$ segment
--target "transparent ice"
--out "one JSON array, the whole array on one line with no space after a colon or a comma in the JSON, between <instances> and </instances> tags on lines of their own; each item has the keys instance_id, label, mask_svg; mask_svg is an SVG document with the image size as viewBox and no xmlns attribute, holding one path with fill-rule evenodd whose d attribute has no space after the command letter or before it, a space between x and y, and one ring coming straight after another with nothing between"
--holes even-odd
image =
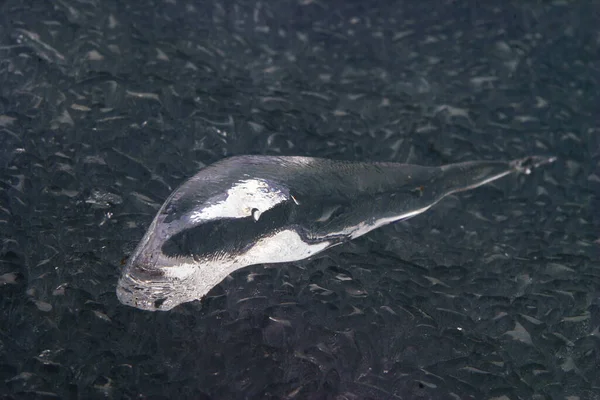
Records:
<instances>
[{"instance_id":1,"label":"transparent ice","mask_svg":"<svg viewBox=\"0 0 600 400\"><path fill-rule=\"evenodd\" d=\"M254 264L290 262L305 259L326 249L362 235L383 225L413 217L424 212L449 194L472 189L512 173L530 173L533 168L555 161L553 157L532 156L512 161L479 161L458 163L435 167L390 163L348 162L306 157L238 156L225 159L206 167L175 190L163 205L123 271L117 287L118 298L124 304L146 310L169 310L182 303L200 299L228 275L238 269Z\"/></svg>"}]
</instances>

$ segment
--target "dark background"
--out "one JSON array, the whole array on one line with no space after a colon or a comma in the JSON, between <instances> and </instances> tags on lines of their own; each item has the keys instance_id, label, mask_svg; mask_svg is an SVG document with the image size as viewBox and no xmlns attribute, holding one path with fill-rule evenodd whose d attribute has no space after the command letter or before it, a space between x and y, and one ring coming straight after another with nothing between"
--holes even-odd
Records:
<instances>
[{"instance_id":1,"label":"dark background","mask_svg":"<svg viewBox=\"0 0 600 400\"><path fill-rule=\"evenodd\" d=\"M270 1L110 1L82 0L6 1L0 1L0 391L2 398L227 399L567 399L600 399L600 202L600 4L596 1L365 1L286 0ZM337 159L398 161L430 165L477 159L512 159L534 154L559 156L559 161L528 176L511 176L495 184L448 198L424 215L380 230L307 261L273 266L253 266L237 272L211 292L206 304L190 303L166 313L145 312L119 305L114 288L124 261L142 236L157 209L174 187L202 167L227 155L248 153L324 156Z\"/></svg>"}]
</instances>

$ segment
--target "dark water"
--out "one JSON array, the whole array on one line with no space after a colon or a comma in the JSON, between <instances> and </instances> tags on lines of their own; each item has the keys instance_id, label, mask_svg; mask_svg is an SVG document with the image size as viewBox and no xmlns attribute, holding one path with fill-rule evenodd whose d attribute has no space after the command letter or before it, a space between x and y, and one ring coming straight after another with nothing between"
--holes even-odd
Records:
<instances>
[{"instance_id":1,"label":"dark water","mask_svg":"<svg viewBox=\"0 0 600 400\"><path fill-rule=\"evenodd\" d=\"M596 1L376 2L354 1L184 1L124 2L88 0L22 1L0 1L0 398L271 399L590 399L600 398L600 118L600 5ZM190 303L166 313L149 313L120 305L114 293L119 271L161 204L175 186L205 165L229 155L246 153L324 156L338 159L399 161L430 165L474 159L512 159L531 154L557 155L558 162L529 176L509 177L496 184L449 198L421 217L385 228L307 261L276 266L255 266L239 271L213 290L204 304Z\"/></svg>"}]
</instances>

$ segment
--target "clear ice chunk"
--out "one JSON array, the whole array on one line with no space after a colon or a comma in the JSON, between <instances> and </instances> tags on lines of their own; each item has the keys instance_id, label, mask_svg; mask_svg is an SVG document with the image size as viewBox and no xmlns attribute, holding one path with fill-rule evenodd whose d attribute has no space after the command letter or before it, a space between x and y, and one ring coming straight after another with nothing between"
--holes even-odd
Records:
<instances>
[{"instance_id":1,"label":"clear ice chunk","mask_svg":"<svg viewBox=\"0 0 600 400\"><path fill-rule=\"evenodd\" d=\"M225 159L207 167L181 185L164 203L123 271L118 283L117 294L121 303L145 310L169 310L182 303L200 299L232 272L250 265L265 263L280 263L302 260L331 247L365 234L383 225L413 217L424 212L451 193L472 189L513 173L530 173L533 168L553 162L556 158L534 156L512 161L479 161L459 163L435 167L390 163L349 162L307 157L238 156Z\"/></svg>"}]
</instances>

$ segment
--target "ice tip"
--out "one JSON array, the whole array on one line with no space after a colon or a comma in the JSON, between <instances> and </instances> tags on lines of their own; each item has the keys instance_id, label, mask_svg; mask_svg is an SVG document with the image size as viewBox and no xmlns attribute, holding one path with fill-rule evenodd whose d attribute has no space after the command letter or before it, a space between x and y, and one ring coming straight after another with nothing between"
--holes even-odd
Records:
<instances>
[{"instance_id":1,"label":"ice tip","mask_svg":"<svg viewBox=\"0 0 600 400\"><path fill-rule=\"evenodd\" d=\"M530 174L534 168L540 167L540 166L552 163L557 160L557 156L529 156L524 158L512 161L512 166L518 171L526 174Z\"/></svg>"}]
</instances>

